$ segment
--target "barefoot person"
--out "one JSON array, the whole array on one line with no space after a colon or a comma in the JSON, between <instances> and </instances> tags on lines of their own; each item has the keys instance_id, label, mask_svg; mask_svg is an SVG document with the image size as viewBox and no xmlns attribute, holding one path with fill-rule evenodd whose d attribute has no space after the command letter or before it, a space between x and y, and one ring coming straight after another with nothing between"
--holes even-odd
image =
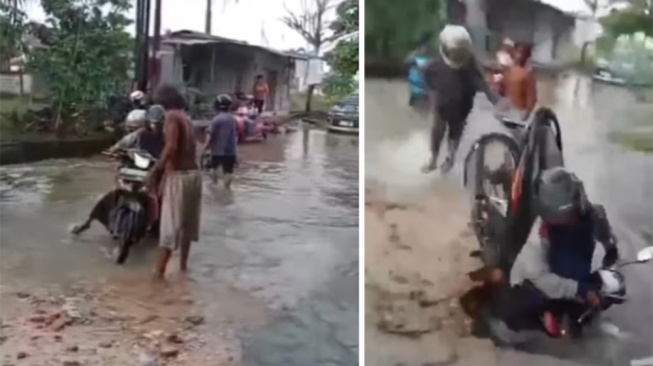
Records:
<instances>
[{"instance_id":1,"label":"barefoot person","mask_svg":"<svg viewBox=\"0 0 653 366\"><path fill-rule=\"evenodd\" d=\"M172 251L180 247L180 271L186 271L191 242L197 241L199 237L199 226L201 207L202 178L196 157L196 145L193 126L184 113L185 101L177 89L171 86L165 85L158 88L155 94L156 103L162 105L166 111L164 126L165 145L161 156L152 172L163 171L163 179L161 188L162 198L162 204L160 216L160 229L159 252L155 269L155 277L163 280Z\"/></svg>"},{"instance_id":2,"label":"barefoot person","mask_svg":"<svg viewBox=\"0 0 653 366\"><path fill-rule=\"evenodd\" d=\"M207 136L203 151L211 155L209 167L211 170L213 183L217 183L217 171L221 166L224 176L224 185L226 189L230 189L234 169L236 162L237 128L237 120L231 112L232 106L232 100L228 95L222 94L217 97L214 105L217 115L213 120L207 132Z\"/></svg>"},{"instance_id":3,"label":"barefoot person","mask_svg":"<svg viewBox=\"0 0 653 366\"><path fill-rule=\"evenodd\" d=\"M269 87L262 74L256 75L256 80L253 88L254 104L259 114L261 114L263 110L266 101L267 101L269 94Z\"/></svg>"},{"instance_id":4,"label":"barefoot person","mask_svg":"<svg viewBox=\"0 0 653 366\"><path fill-rule=\"evenodd\" d=\"M470 34L463 26L447 25L440 34L440 59L432 62L426 70L425 74L430 100L434 110L434 119L431 136L431 156L429 162L421 169L425 174L436 169L440 146L445 137L445 133L448 129L448 155L441 166L441 170L444 174L451 169L454 163L454 159L469 115L473 108L475 96L478 90L482 90L492 104L497 105L500 100L499 96L491 90L481 73L472 52L472 42Z\"/></svg>"}]
</instances>

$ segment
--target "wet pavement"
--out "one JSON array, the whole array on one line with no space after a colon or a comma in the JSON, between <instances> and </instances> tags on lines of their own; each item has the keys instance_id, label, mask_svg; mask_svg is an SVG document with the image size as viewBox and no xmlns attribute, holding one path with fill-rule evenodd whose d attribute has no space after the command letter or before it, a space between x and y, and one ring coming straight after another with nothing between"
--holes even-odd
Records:
<instances>
[{"instance_id":1,"label":"wet pavement","mask_svg":"<svg viewBox=\"0 0 653 366\"><path fill-rule=\"evenodd\" d=\"M299 365L357 365L358 354L358 138L332 135L320 130L300 131L296 133L272 138L263 144L243 146L239 152L240 163L232 193L211 185L207 177L204 187L200 241L193 246L190 259L191 273L183 289L195 306L183 312L199 312L207 318L208 333L232 333L242 348L240 359L246 366ZM108 288L123 288L120 301L125 304L141 299L139 292L152 263L154 243L142 243L123 267L114 266L105 256L112 243L99 224L76 239L67 234L68 226L87 215L96 198L111 187L113 178L111 164L98 157L85 160L55 160L26 165L0 167L0 247L2 253L0 267L3 287L66 287L81 281L99 283Z\"/></svg>"},{"instance_id":2,"label":"wet pavement","mask_svg":"<svg viewBox=\"0 0 653 366\"><path fill-rule=\"evenodd\" d=\"M631 257L641 248L652 244L653 210L653 155L632 151L615 143L612 137L618 132L650 128L653 120L653 105L638 101L634 94L624 89L593 83L585 77L569 74L554 79L548 78L539 80L538 90L542 103L553 108L558 115L562 130L566 165L584 181L590 198L605 205L615 231L619 238L622 256ZM457 165L447 178L439 177L438 173L423 175L418 171L428 158L428 137L429 121L407 107L408 87L402 81L368 80L366 82L366 158L365 162L366 186L391 200L407 202L426 202L434 197L450 206L441 214L454 215L460 211L456 205L451 206L451 195L458 195L461 202L468 200L462 192L453 193L452 188L462 184L461 161L472 143L485 132L506 131L492 116L492 108L482 95L478 95L475 110L470 118L457 158ZM529 351L601 365L626 365L631 360L651 357L653 351L653 265L647 264L628 268L625 272L629 289L629 302L612 309L605 314L606 325L598 332L571 346L562 342L543 342L536 345Z\"/></svg>"}]
</instances>

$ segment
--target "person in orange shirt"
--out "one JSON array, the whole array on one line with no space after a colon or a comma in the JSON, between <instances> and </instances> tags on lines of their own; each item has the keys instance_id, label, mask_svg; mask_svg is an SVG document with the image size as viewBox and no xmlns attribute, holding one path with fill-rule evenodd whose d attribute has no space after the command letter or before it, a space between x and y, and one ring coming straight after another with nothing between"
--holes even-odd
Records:
<instances>
[{"instance_id":1,"label":"person in orange shirt","mask_svg":"<svg viewBox=\"0 0 653 366\"><path fill-rule=\"evenodd\" d=\"M259 114L262 113L265 102L268 98L269 94L269 88L267 83L264 78L262 74L257 75L255 83L253 88L254 104Z\"/></svg>"},{"instance_id":2,"label":"person in orange shirt","mask_svg":"<svg viewBox=\"0 0 653 366\"><path fill-rule=\"evenodd\" d=\"M521 43L516 45L514 55L514 65L508 68L504 71L503 84L503 88L505 95L511 103L511 112L515 114L515 118L524 121L528 119L537 102L537 93L535 76L529 64L532 52L532 47L527 44Z\"/></svg>"}]
</instances>

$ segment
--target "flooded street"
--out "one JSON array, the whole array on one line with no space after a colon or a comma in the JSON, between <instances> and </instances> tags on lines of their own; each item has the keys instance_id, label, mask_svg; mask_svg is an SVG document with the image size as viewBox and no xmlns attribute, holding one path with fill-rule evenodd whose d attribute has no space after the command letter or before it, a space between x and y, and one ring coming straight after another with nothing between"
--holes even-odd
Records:
<instances>
[{"instance_id":1,"label":"flooded street","mask_svg":"<svg viewBox=\"0 0 653 366\"><path fill-rule=\"evenodd\" d=\"M56 160L21 166L9 166L0 168L0 240L3 301L10 303L11 292L44 288L71 289L81 282L98 291L94 292L114 312L143 317L153 312L162 318L180 319L195 313L207 321L198 332L209 341L205 350L224 354L207 357L211 366L221 359L226 364L254 366L281 365L356 365L358 355L358 138L332 135L320 130L300 131L294 134L274 137L263 144L242 146L239 152L239 163L232 193L211 185L206 177L204 188L200 241L192 246L188 279L175 272L178 264L173 260L169 288L158 292L167 293L170 299L164 299L148 281L156 243L141 243L121 268L105 257L112 240L98 223L77 239L67 233L69 225L85 218L98 196L113 186L112 164L98 157L86 160ZM180 358L175 365L201 365L190 361L182 362ZM3 355L11 350L9 341L2 346Z\"/></svg>"},{"instance_id":2,"label":"flooded street","mask_svg":"<svg viewBox=\"0 0 653 366\"><path fill-rule=\"evenodd\" d=\"M366 272L366 296L384 293L399 297L412 291L440 292L439 297L452 300L466 287L465 272L478 268L465 257L476 244L468 229L468 198L462 188L462 160L473 142L484 133L505 130L492 116L492 108L482 95L478 96L457 157L457 165L449 176L442 178L438 174L422 175L419 168L428 160L428 133L431 121L407 108L408 86L404 82L367 79L366 83L366 187L375 197L366 199ZM652 244L651 225L653 221L653 155L633 151L616 144L614 134L651 128L653 106L638 101L632 93L620 88L592 83L588 78L571 74L553 79L541 79L537 85L541 104L552 107L558 116L561 124L566 165L584 181L591 200L605 205L619 241L622 257L633 257L638 249ZM653 353L653 265L642 265L626 269L629 297L625 304L613 308L604 315L604 323L580 343L558 342L541 342L528 349L534 353L551 355L557 359L525 358L512 352L492 351L486 342L472 347L502 365L516 365L531 362L544 365L568 365L560 359L599 365L627 365L631 360L651 357ZM449 335L441 351L434 351L434 340L447 333L442 325L430 327L419 340L406 340L377 331L377 324L367 323L366 336L379 339L374 351L389 354L406 354L405 358L397 361L414 364L409 354L428 350L457 365L474 365L474 361L465 361L471 347L465 329L456 336ZM438 319L429 306L419 305L420 315ZM378 304L365 303L369 314L379 313ZM420 281L411 280L417 273L422 277ZM368 345L367 358L372 357ZM376 230L367 230L373 224Z\"/></svg>"}]
</instances>

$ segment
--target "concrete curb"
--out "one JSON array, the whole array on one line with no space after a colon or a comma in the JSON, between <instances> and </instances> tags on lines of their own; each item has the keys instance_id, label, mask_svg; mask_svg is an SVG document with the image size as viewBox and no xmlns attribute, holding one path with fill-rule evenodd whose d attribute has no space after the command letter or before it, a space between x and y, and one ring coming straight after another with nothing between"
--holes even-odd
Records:
<instances>
[{"instance_id":1,"label":"concrete curb","mask_svg":"<svg viewBox=\"0 0 653 366\"><path fill-rule=\"evenodd\" d=\"M6 142L0 143L0 165L18 164L38 161L48 159L83 157L94 155L109 147L113 142L113 136L109 135L102 135L93 137L63 140L25 141Z\"/></svg>"}]
</instances>

